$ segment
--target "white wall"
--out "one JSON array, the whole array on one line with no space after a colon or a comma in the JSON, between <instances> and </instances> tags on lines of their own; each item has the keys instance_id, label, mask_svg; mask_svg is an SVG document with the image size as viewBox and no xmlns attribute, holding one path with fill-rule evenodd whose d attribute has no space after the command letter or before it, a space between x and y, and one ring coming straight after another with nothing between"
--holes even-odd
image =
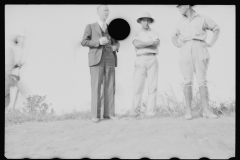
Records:
<instances>
[{"instance_id":1,"label":"white wall","mask_svg":"<svg viewBox=\"0 0 240 160\"><path fill-rule=\"evenodd\" d=\"M11 33L18 33L26 35L27 39L25 49L28 59L26 65L26 69L22 76L32 88L36 94L47 95L48 101L52 103L55 110L59 113L63 111L72 111L76 106L76 110L83 110L90 109L91 88L90 87L90 71L88 65L88 48L80 45L86 24L97 22L97 5L5 5L5 36L11 35ZM182 100L182 93L180 85L182 81L182 77L180 73L178 63L179 49L172 44L171 35L177 22L182 17L175 5L109 5L110 15L109 13L108 22L115 18L123 18L128 21L131 27L131 31L129 37L120 42L121 46L118 55L118 66L116 69L116 111L120 112L131 108L132 96L132 78L134 69L135 53L134 48L131 42L134 34L141 26L135 21L142 12L150 12L155 21L151 28L158 31L160 36L161 45L159 49L160 53L158 57L159 61L159 95L169 91L169 85L171 84L179 99ZM235 6L231 5L198 5L193 8L198 12L207 15L215 21L221 28L221 32L218 40L213 48L209 48L211 58L209 68L208 75L210 95L211 99L215 100L219 103L230 99L235 99L235 22ZM210 42L213 34L209 31L207 42ZM197 86L196 80L194 86L196 92ZM146 99L147 89L143 95Z\"/></svg>"}]
</instances>

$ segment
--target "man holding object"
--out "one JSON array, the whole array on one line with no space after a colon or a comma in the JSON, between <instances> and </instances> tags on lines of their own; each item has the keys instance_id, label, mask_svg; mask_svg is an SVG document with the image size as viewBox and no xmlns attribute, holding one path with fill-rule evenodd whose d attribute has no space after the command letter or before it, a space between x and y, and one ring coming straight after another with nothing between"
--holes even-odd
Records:
<instances>
[{"instance_id":1,"label":"man holding object","mask_svg":"<svg viewBox=\"0 0 240 160\"><path fill-rule=\"evenodd\" d=\"M114 98L115 94L115 68L117 65L117 57L116 53L120 46L119 42L110 37L107 27L106 20L109 14L109 8L105 5L101 5L97 7L97 11L99 18L97 22L92 24L87 24L81 44L81 45L89 47L89 54L88 52L90 70L91 78L91 114L93 122L99 122L101 115L101 84L103 84L103 91L104 107L103 118L108 119L117 119L115 115L115 102Z\"/></svg>"}]
</instances>

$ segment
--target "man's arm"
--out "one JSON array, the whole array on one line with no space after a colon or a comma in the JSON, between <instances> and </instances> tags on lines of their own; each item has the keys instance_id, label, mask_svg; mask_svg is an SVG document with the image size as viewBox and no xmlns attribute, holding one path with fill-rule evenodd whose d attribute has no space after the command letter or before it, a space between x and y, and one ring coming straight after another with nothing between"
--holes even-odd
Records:
<instances>
[{"instance_id":1,"label":"man's arm","mask_svg":"<svg viewBox=\"0 0 240 160\"><path fill-rule=\"evenodd\" d=\"M153 45L153 41L143 42L136 39L134 40L133 41L133 45L137 48L144 48L149 47Z\"/></svg>"},{"instance_id":2,"label":"man's arm","mask_svg":"<svg viewBox=\"0 0 240 160\"><path fill-rule=\"evenodd\" d=\"M216 23L216 22L211 19L207 16L204 16L204 28L205 28L213 32L213 36L211 42L209 43L204 44L204 47L212 47L214 45L218 38L220 33L220 28Z\"/></svg>"},{"instance_id":3,"label":"man's arm","mask_svg":"<svg viewBox=\"0 0 240 160\"><path fill-rule=\"evenodd\" d=\"M178 28L179 24L181 21L179 21L176 26L174 31L172 35L172 41L174 45L178 48L179 48L183 45L180 43L179 44L178 38L179 40L180 32Z\"/></svg>"},{"instance_id":4,"label":"man's arm","mask_svg":"<svg viewBox=\"0 0 240 160\"><path fill-rule=\"evenodd\" d=\"M212 47L214 45L218 38L220 33L220 29L216 29L218 30L213 31L213 37L210 43L207 43L203 44L203 47Z\"/></svg>"},{"instance_id":5,"label":"man's arm","mask_svg":"<svg viewBox=\"0 0 240 160\"><path fill-rule=\"evenodd\" d=\"M210 44L211 47L214 45L218 38L220 33L220 29L213 31L213 37Z\"/></svg>"},{"instance_id":6,"label":"man's arm","mask_svg":"<svg viewBox=\"0 0 240 160\"><path fill-rule=\"evenodd\" d=\"M99 39L96 39L92 40L92 33L90 24L89 23L86 27L83 37L81 44L83 46L94 47L98 48L96 47L99 47L100 43L99 44Z\"/></svg>"},{"instance_id":7,"label":"man's arm","mask_svg":"<svg viewBox=\"0 0 240 160\"><path fill-rule=\"evenodd\" d=\"M178 43L178 40L179 36L177 35L173 35L172 37L172 41L175 46L179 48L182 46Z\"/></svg>"},{"instance_id":8,"label":"man's arm","mask_svg":"<svg viewBox=\"0 0 240 160\"><path fill-rule=\"evenodd\" d=\"M117 46L117 51L120 47L120 44L118 40L115 45Z\"/></svg>"},{"instance_id":9,"label":"man's arm","mask_svg":"<svg viewBox=\"0 0 240 160\"><path fill-rule=\"evenodd\" d=\"M112 46L111 44L112 50L113 52L117 51L117 53L120 47L120 45L119 41L118 41L114 39L112 39L113 43Z\"/></svg>"},{"instance_id":10,"label":"man's arm","mask_svg":"<svg viewBox=\"0 0 240 160\"><path fill-rule=\"evenodd\" d=\"M120 47L120 45L119 41L115 41L117 42L115 44L116 48L117 53Z\"/></svg>"}]
</instances>

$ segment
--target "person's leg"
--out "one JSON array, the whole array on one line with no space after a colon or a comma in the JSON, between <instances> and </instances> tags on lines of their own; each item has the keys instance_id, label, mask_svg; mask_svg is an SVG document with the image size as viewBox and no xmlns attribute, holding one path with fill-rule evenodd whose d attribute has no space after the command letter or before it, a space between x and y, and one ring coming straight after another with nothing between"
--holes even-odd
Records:
<instances>
[{"instance_id":1,"label":"person's leg","mask_svg":"<svg viewBox=\"0 0 240 160\"><path fill-rule=\"evenodd\" d=\"M141 108L142 96L144 90L146 77L147 71L145 64L144 57L137 57L135 63L135 69L133 77L133 96L132 109L131 114L133 115L137 114L140 108Z\"/></svg>"},{"instance_id":2,"label":"person's leg","mask_svg":"<svg viewBox=\"0 0 240 160\"><path fill-rule=\"evenodd\" d=\"M6 74L5 72L5 97L8 96L9 98L9 103L6 107L6 112L7 112L12 109L14 108L14 106L16 99L18 91L18 88L16 87L17 81L16 77L15 79L16 76L10 74Z\"/></svg>"},{"instance_id":3,"label":"person's leg","mask_svg":"<svg viewBox=\"0 0 240 160\"><path fill-rule=\"evenodd\" d=\"M27 82L28 81L27 77L28 78L26 75L26 71L29 66L27 64L23 64L25 65L21 66L19 73L20 79L18 82L18 86L17 86L21 95L23 95L23 96L26 100L28 97L33 95L33 93L31 87Z\"/></svg>"},{"instance_id":4,"label":"person's leg","mask_svg":"<svg viewBox=\"0 0 240 160\"><path fill-rule=\"evenodd\" d=\"M11 88L10 86L10 102L6 109L6 111L8 111L16 108L15 107L15 106L17 98L18 92L18 88L16 86L12 86Z\"/></svg>"},{"instance_id":5,"label":"person's leg","mask_svg":"<svg viewBox=\"0 0 240 160\"><path fill-rule=\"evenodd\" d=\"M184 79L184 89L183 87L184 95L185 99L186 109L185 119L191 119L192 117L191 109L192 99L192 89L193 81L194 69L192 55L191 42L187 42L181 49L180 52L179 63L180 71Z\"/></svg>"},{"instance_id":6,"label":"person's leg","mask_svg":"<svg viewBox=\"0 0 240 160\"><path fill-rule=\"evenodd\" d=\"M148 91L148 93L147 106L146 115L155 115L155 112L157 104L157 97L158 79L158 75L159 65L158 60L156 56L152 56L148 57L150 58L147 64L148 71L147 72Z\"/></svg>"},{"instance_id":7,"label":"person's leg","mask_svg":"<svg viewBox=\"0 0 240 160\"><path fill-rule=\"evenodd\" d=\"M100 110L101 112L101 119L104 113L104 79L103 77L103 81L101 85L101 94L100 92L101 96L100 95L101 106Z\"/></svg>"},{"instance_id":8,"label":"person's leg","mask_svg":"<svg viewBox=\"0 0 240 160\"><path fill-rule=\"evenodd\" d=\"M201 104L203 108L203 116L206 117L213 118L217 118L217 116L210 111L209 108L209 97L207 83L206 76L207 78L207 71L210 58L207 48L203 47L202 46L202 42L195 42L194 45L194 50L196 59L195 64L197 81L198 83L200 95L201 100Z\"/></svg>"},{"instance_id":9,"label":"person's leg","mask_svg":"<svg viewBox=\"0 0 240 160\"><path fill-rule=\"evenodd\" d=\"M91 114L92 118L99 118L101 117L100 113L101 103L100 95L101 97L101 85L103 80L104 68L100 66L92 66L94 67L90 67L91 79Z\"/></svg>"},{"instance_id":10,"label":"person's leg","mask_svg":"<svg viewBox=\"0 0 240 160\"><path fill-rule=\"evenodd\" d=\"M10 76L5 71L5 108L9 105L10 101L10 88L13 84L14 86L14 80L12 80Z\"/></svg>"},{"instance_id":11,"label":"person's leg","mask_svg":"<svg viewBox=\"0 0 240 160\"><path fill-rule=\"evenodd\" d=\"M113 66L106 66L105 69L104 86L104 110L103 117L105 118L114 117L115 115L115 67Z\"/></svg>"}]
</instances>

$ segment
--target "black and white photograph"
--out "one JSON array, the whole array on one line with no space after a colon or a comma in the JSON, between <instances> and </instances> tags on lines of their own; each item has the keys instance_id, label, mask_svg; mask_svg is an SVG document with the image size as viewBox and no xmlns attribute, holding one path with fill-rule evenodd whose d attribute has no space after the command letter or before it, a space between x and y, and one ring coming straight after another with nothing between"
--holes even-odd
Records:
<instances>
[{"instance_id":1,"label":"black and white photograph","mask_svg":"<svg viewBox=\"0 0 240 160\"><path fill-rule=\"evenodd\" d=\"M83 158L98 159L138 159L142 158L157 159L168 159L172 158L187 159L198 159L202 158L217 159L235 158L236 132L235 106L236 80L236 5L200 4L70 4L5 4L4 11L5 55L5 99L4 156L8 159L36 158L47 159L52 158L75 159Z\"/></svg>"}]
</instances>

